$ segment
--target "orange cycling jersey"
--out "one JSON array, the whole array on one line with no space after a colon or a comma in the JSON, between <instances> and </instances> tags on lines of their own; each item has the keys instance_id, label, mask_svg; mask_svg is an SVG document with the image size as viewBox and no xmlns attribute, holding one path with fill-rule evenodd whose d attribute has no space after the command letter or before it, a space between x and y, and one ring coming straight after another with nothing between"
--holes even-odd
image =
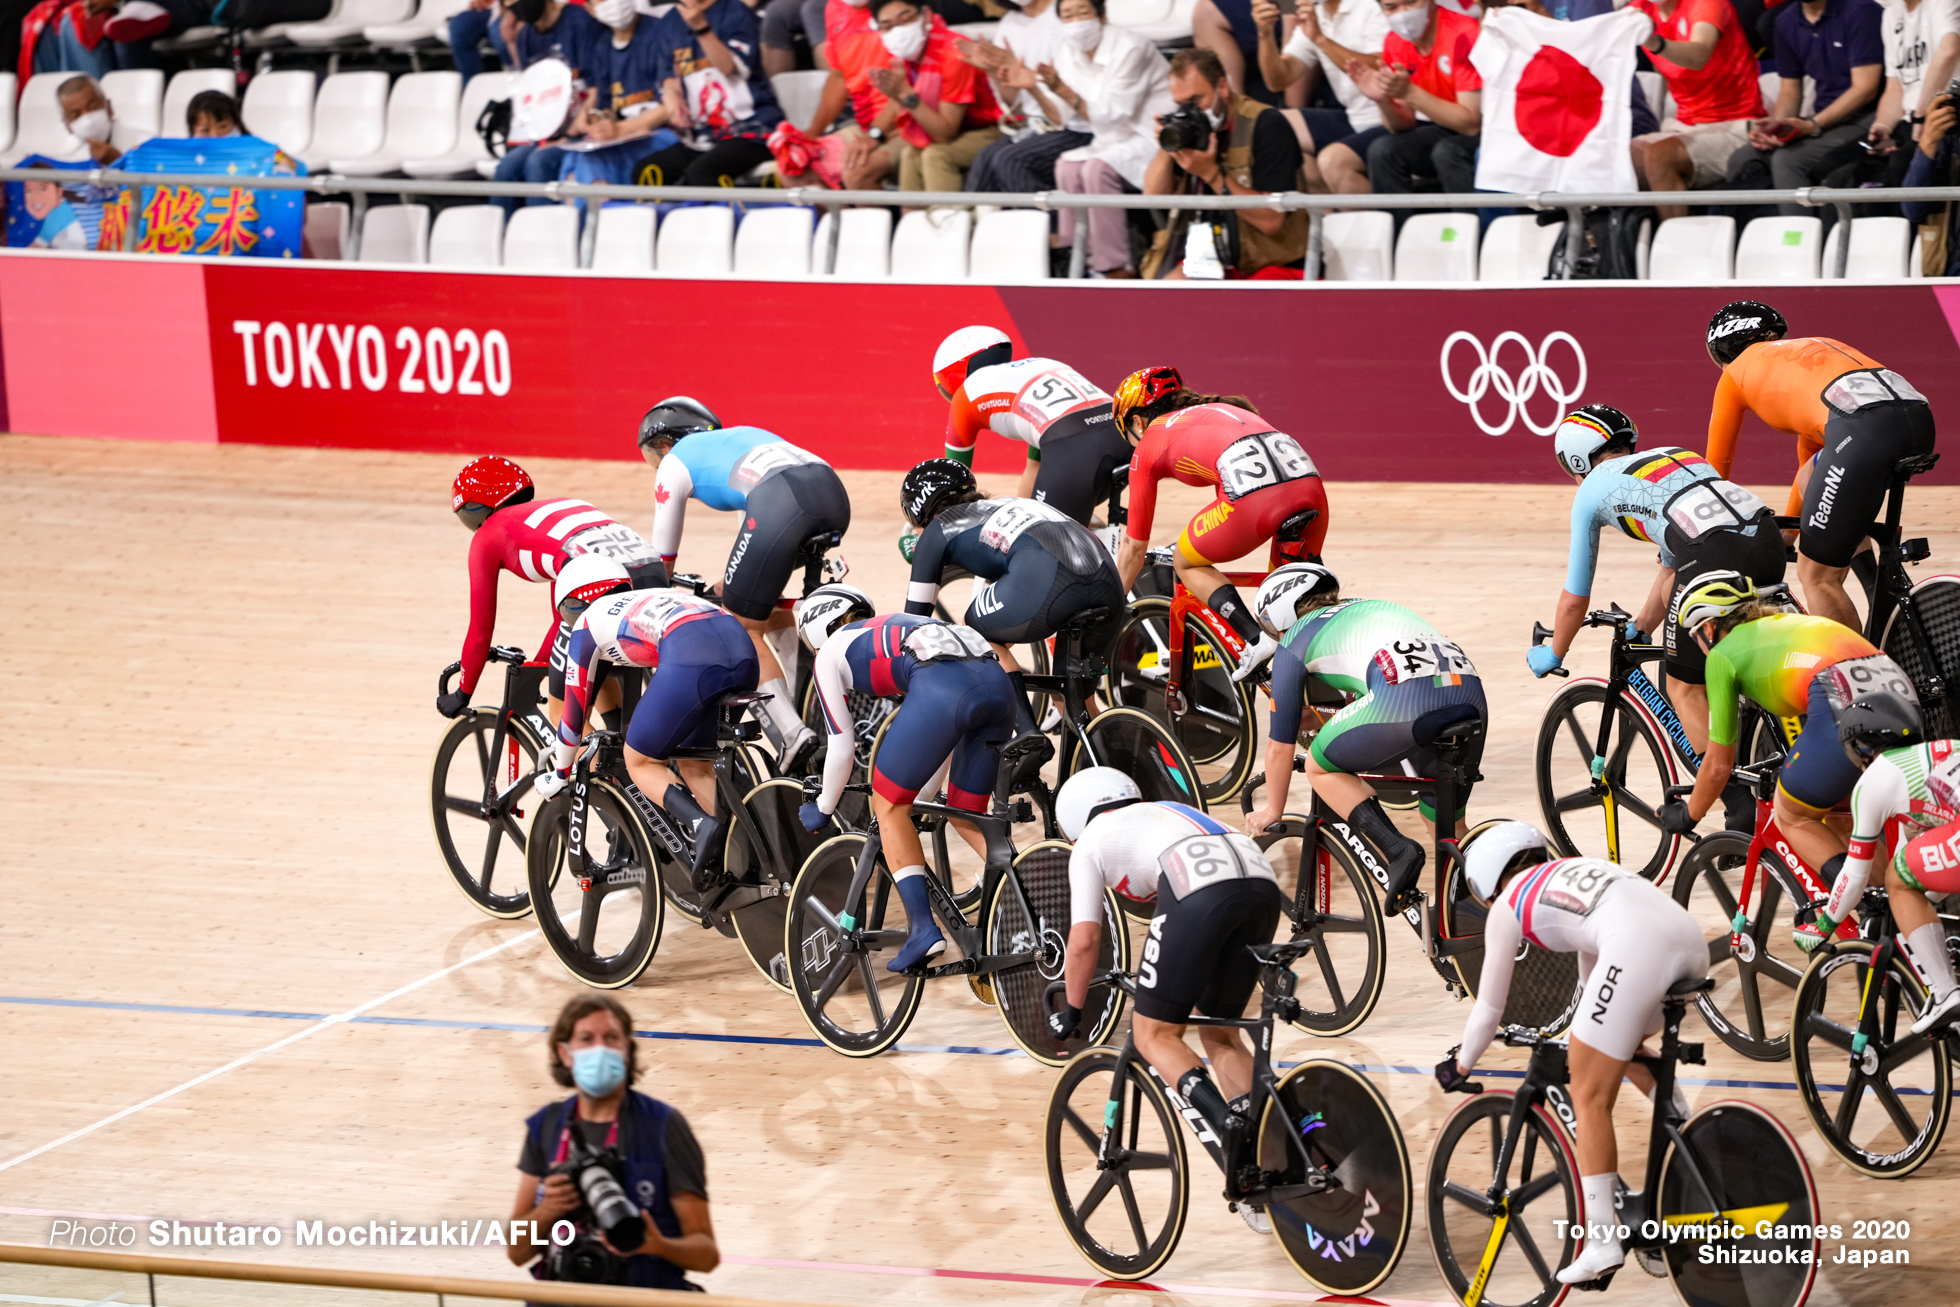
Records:
<instances>
[{"instance_id":1,"label":"orange cycling jersey","mask_svg":"<svg viewBox=\"0 0 1960 1307\"><path fill-rule=\"evenodd\" d=\"M1709 427L1707 458L1721 476L1728 478L1744 411L1752 411L1769 426L1797 436L1799 468L1822 448L1824 429L1832 412L1821 396L1830 383L1848 372L1882 367L1878 362L1837 340L1815 337L1761 342L1750 346L1725 368L1715 394ZM1793 482L1787 513L1794 516L1802 512L1802 495Z\"/></svg>"}]
</instances>

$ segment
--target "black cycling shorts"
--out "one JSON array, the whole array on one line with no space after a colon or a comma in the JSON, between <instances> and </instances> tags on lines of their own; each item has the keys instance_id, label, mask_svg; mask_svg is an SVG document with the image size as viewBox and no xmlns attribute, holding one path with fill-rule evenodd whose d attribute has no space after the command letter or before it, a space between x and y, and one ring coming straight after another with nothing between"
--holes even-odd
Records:
<instances>
[{"instance_id":1,"label":"black cycling shorts","mask_svg":"<svg viewBox=\"0 0 1960 1307\"><path fill-rule=\"evenodd\" d=\"M1705 654L1691 634L1678 628L1679 605L1688 588L1706 572L1733 569L1761 586L1783 581L1787 565L1787 552L1781 530L1775 526L1773 511L1766 510L1756 517L1754 535L1725 529L1711 531L1690 542L1670 525L1664 543L1676 562L1675 584L1666 612L1662 642L1667 651L1666 675L1685 684L1705 684Z\"/></svg>"},{"instance_id":2,"label":"black cycling shorts","mask_svg":"<svg viewBox=\"0 0 1960 1307\"><path fill-rule=\"evenodd\" d=\"M1066 416L1049 427L1042 437L1032 497L1048 504L1085 526L1110 497L1113 472L1129 463L1134 452L1115 427L1108 403Z\"/></svg>"},{"instance_id":3,"label":"black cycling shorts","mask_svg":"<svg viewBox=\"0 0 1960 1307\"><path fill-rule=\"evenodd\" d=\"M999 578L977 584L964 622L994 644L1009 645L1047 639L1078 613L1097 607L1108 608L1114 621L1127 601L1113 562L1105 555L1094 572L1083 574L1064 569L1059 559L1035 542L1023 541L1009 554L1007 571ZM1092 639L1090 648L1104 647Z\"/></svg>"},{"instance_id":4,"label":"black cycling shorts","mask_svg":"<svg viewBox=\"0 0 1960 1307\"><path fill-rule=\"evenodd\" d=\"M841 479L829 465L807 463L784 467L763 477L748 494L745 516L727 565L721 597L724 608L739 617L761 622L770 616L803 558L801 545L814 534L848 530L852 509Z\"/></svg>"},{"instance_id":5,"label":"black cycling shorts","mask_svg":"<svg viewBox=\"0 0 1960 1307\"><path fill-rule=\"evenodd\" d=\"M1242 1017L1258 978L1258 965L1247 946L1271 943L1286 900L1277 883L1262 877L1230 881L1203 887L1186 899L1160 903L1158 915L1152 918L1139 966L1135 1010L1141 1016L1172 1024L1184 1024L1195 1007L1202 1015L1229 1019Z\"/></svg>"},{"instance_id":6,"label":"black cycling shorts","mask_svg":"<svg viewBox=\"0 0 1960 1307\"><path fill-rule=\"evenodd\" d=\"M1803 501L1799 546L1801 555L1827 567L1847 568L1859 546L1881 514L1897 461L1931 452L1935 441L1935 426L1929 405L1916 400L1867 405L1850 414L1833 411L1825 428L1823 448L1816 458Z\"/></svg>"}]
</instances>

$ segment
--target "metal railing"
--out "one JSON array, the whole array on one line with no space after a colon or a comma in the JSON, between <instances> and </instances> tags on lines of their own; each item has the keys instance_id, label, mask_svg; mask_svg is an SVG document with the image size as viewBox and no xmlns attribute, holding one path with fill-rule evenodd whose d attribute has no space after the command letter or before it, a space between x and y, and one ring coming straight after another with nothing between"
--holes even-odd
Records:
<instances>
[{"instance_id":1,"label":"metal railing","mask_svg":"<svg viewBox=\"0 0 1960 1307\"><path fill-rule=\"evenodd\" d=\"M1832 207L1847 233L1854 204L1960 201L1960 187L1856 189L1814 187L1783 191L1758 190L1614 193L1487 193L1376 195L1324 195L1290 191L1258 196L1110 195L1051 191L1024 193L917 192L833 190L821 187L650 187L566 182L538 183L335 176L241 178L225 174L128 173L112 169L83 170L0 168L0 181L35 181L129 187L164 185L260 190L290 190L354 196L355 240L369 194L528 199L789 205L833 211L848 207L1073 209L1078 215L1069 277L1079 280L1085 272L1088 210L1099 208L1212 211L1253 209L1306 210L1311 225L1304 274L1310 284L1321 271L1324 216L1343 211L1516 209L1566 212L1566 235L1561 280L1573 277L1587 209L1603 207L1649 207L1665 203L1712 207L1795 204L1810 208ZM823 274L835 274L840 224L832 221L823 258ZM1848 266L1850 240L1839 239L1831 278L1843 280ZM597 223L585 223L581 264L589 267Z\"/></svg>"}]
</instances>

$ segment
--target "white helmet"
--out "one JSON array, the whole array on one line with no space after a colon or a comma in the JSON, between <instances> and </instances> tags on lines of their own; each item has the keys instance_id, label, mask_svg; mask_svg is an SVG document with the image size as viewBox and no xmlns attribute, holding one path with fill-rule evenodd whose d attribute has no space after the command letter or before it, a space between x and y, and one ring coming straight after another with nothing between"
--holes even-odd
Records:
<instances>
[{"instance_id":1,"label":"white helmet","mask_svg":"<svg viewBox=\"0 0 1960 1307\"><path fill-rule=\"evenodd\" d=\"M854 587L837 583L829 583L819 587L797 602L794 611L798 633L806 647L814 652L820 650L831 635L841 626L851 621L869 618L875 614L875 607L868 594Z\"/></svg>"},{"instance_id":2,"label":"white helmet","mask_svg":"<svg viewBox=\"0 0 1960 1307\"><path fill-rule=\"evenodd\" d=\"M1071 841L1078 840L1089 823L1102 812L1142 801L1141 789L1128 774L1112 767L1099 766L1088 768L1074 774L1059 789L1055 803L1057 820L1066 838Z\"/></svg>"},{"instance_id":3,"label":"white helmet","mask_svg":"<svg viewBox=\"0 0 1960 1307\"><path fill-rule=\"evenodd\" d=\"M1610 405L1589 404L1571 411L1554 431L1555 454L1563 470L1582 478L1590 473L1602 452L1610 448L1630 453L1638 447L1638 429L1624 412Z\"/></svg>"},{"instance_id":4,"label":"white helmet","mask_svg":"<svg viewBox=\"0 0 1960 1307\"><path fill-rule=\"evenodd\" d=\"M936 350L932 365L933 378L943 397L950 399L963 383L970 370L1011 360L1013 347L1010 336L996 328L976 325L961 328L948 335Z\"/></svg>"},{"instance_id":5,"label":"white helmet","mask_svg":"<svg viewBox=\"0 0 1960 1307\"><path fill-rule=\"evenodd\" d=\"M1312 563L1290 563L1273 570L1260 585L1254 603L1254 614L1261 627L1275 639L1283 638L1298 619L1298 606L1309 599L1320 596L1336 596L1339 592L1339 581L1329 567Z\"/></svg>"},{"instance_id":6,"label":"white helmet","mask_svg":"<svg viewBox=\"0 0 1960 1307\"><path fill-rule=\"evenodd\" d=\"M585 553L572 556L557 573L553 588L554 605L564 621L574 621L597 599L617 590L631 588L632 580L624 566L611 557L594 553Z\"/></svg>"},{"instance_id":7,"label":"white helmet","mask_svg":"<svg viewBox=\"0 0 1960 1307\"><path fill-rule=\"evenodd\" d=\"M1484 829L1465 842L1463 853L1467 881L1478 898L1487 902L1492 898L1503 871L1519 854L1535 850L1544 852L1549 858L1551 852L1547 839L1537 828L1526 822L1513 820L1503 822Z\"/></svg>"}]
</instances>

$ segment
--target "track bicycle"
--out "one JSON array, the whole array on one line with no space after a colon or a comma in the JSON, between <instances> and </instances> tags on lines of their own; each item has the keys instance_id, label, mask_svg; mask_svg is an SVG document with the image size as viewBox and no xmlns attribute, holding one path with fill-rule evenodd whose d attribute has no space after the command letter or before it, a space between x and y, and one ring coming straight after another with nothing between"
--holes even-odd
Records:
<instances>
[{"instance_id":1,"label":"track bicycle","mask_svg":"<svg viewBox=\"0 0 1960 1307\"><path fill-rule=\"evenodd\" d=\"M1701 1064L1703 1047L1678 1038L1687 999L1713 982L1706 979L1677 982L1664 999L1660 1054L1635 1056L1657 1081L1641 1191L1622 1193L1617 1217L1626 1251L1651 1275L1669 1279L1686 1307L1796 1307L1806 1299L1816 1273L1820 1246L1816 1187L1801 1150L1775 1116L1749 1102L1723 1100L1678 1119L1671 1108L1677 1063ZM1516 1091L1488 1090L1470 1097L1445 1120L1432 1151L1426 1185L1429 1238L1439 1271L1453 1296L1467 1307L1556 1307L1569 1290L1554 1277L1577 1253L1583 1226L1578 1168L1565 1099L1553 1096L1568 1083L1567 1046L1540 1034L1512 1029L1502 1042L1532 1050L1525 1079ZM1577 1287L1603 1290L1616 1271Z\"/></svg>"},{"instance_id":2,"label":"track bicycle","mask_svg":"<svg viewBox=\"0 0 1960 1307\"><path fill-rule=\"evenodd\" d=\"M496 709L470 708L447 729L436 752L431 785L431 811L436 839L452 878L473 904L488 915L500 919L519 919L532 911L528 884L520 882L533 812L525 807L539 757L549 750L557 732L540 709L549 665L527 662L523 650L500 645L490 650L489 661L506 664L502 702ZM462 664L453 662L439 677L439 693L447 694ZM504 867L517 866L501 884L496 878L501 858ZM515 859L502 855L507 842L515 852Z\"/></svg>"},{"instance_id":3,"label":"track bicycle","mask_svg":"<svg viewBox=\"0 0 1960 1307\"><path fill-rule=\"evenodd\" d=\"M1296 1021L1292 962L1310 949L1303 941L1251 947L1260 964L1260 1015L1230 1019L1193 1015L1187 1024L1253 1032L1252 1130L1243 1138L1220 1140L1213 1129L1137 1052L1133 1040L1083 1049L1067 1063L1051 1095L1044 1131L1046 1169L1057 1214L1080 1253L1102 1273L1120 1280L1140 1280L1161 1268L1175 1252L1187 1218L1191 1181L1180 1117L1223 1173L1228 1203L1266 1216L1283 1252L1303 1276L1327 1294L1356 1295L1372 1291L1392 1274L1408 1241L1413 1195L1406 1144L1394 1112L1363 1073L1341 1062L1315 1057L1277 1074L1270 1055L1275 1020ZM1134 977L1098 975L1097 981L1133 991Z\"/></svg>"},{"instance_id":4,"label":"track bicycle","mask_svg":"<svg viewBox=\"0 0 1960 1307\"><path fill-rule=\"evenodd\" d=\"M1897 663L1917 688L1930 739L1960 737L1960 576L1935 575L1914 585L1903 564L1917 564L1931 555L1926 538L1902 540L1900 526L1905 485L1911 477L1930 470L1941 456L1936 452L1896 463L1888 490L1886 522L1870 531L1874 552L1857 554L1852 565L1867 594L1868 612L1864 636ZM1779 519L1779 523L1795 527L1794 519Z\"/></svg>"}]
</instances>

